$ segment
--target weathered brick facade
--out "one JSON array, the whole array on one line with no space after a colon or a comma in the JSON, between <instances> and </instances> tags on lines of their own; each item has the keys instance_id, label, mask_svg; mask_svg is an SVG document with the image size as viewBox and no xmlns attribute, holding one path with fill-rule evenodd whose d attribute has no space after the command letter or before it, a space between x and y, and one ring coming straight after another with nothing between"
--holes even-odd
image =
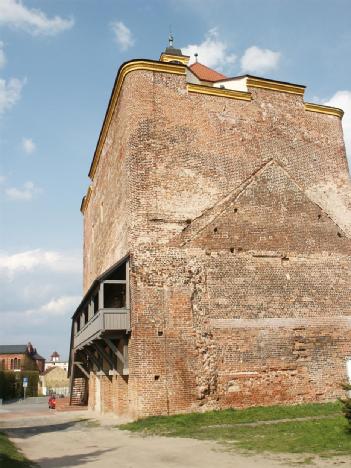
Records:
<instances>
[{"instance_id":1,"label":"weathered brick facade","mask_svg":"<svg viewBox=\"0 0 351 468\"><path fill-rule=\"evenodd\" d=\"M351 251L350 184L340 118L334 109L309 110L303 102L303 92L295 92L288 86L247 85L250 100L189 91L190 70L177 73L183 66L170 64L168 71L161 70L155 62L146 62L143 68L140 64L125 75L116 100L112 98L91 171L92 183L89 196L84 203L84 288L86 293L95 278L125 256L130 255L131 329L129 337L129 375L98 376L90 372L89 405L104 411L127 413L135 417L214 408L335 399L340 393L339 384L346 376L346 360L351 357L350 257ZM99 379L101 401L97 404L96 379Z\"/></svg>"}]
</instances>

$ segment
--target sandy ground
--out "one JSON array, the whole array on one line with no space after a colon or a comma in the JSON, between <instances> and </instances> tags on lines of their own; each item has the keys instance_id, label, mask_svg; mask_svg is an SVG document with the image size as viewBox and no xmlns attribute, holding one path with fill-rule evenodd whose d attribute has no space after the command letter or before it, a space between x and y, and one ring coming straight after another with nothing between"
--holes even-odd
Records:
<instances>
[{"instance_id":1,"label":"sandy ground","mask_svg":"<svg viewBox=\"0 0 351 468\"><path fill-rule=\"evenodd\" d=\"M43 468L84 467L108 468L112 467L135 468L198 468L216 467L221 468L272 468L300 464L307 459L308 455L295 457L262 455L246 456L232 451L228 451L220 444L189 439L154 437L145 437L118 430L114 426L122 421L116 418L106 417L97 418L95 414L86 412L58 413L29 408L18 412L14 415L12 411L0 411L0 430L4 430L10 435L11 439L24 453L28 458L37 463ZM351 466L351 456L326 460L314 460L313 465L320 467Z\"/></svg>"}]
</instances>

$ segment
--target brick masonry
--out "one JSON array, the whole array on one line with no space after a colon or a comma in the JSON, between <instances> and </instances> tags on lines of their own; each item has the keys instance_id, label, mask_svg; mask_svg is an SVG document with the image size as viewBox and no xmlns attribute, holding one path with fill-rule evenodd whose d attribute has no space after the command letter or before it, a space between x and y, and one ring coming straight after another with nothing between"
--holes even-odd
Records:
<instances>
[{"instance_id":1,"label":"brick masonry","mask_svg":"<svg viewBox=\"0 0 351 468\"><path fill-rule=\"evenodd\" d=\"M350 184L340 119L335 116L305 111L302 96L251 87L252 102L186 92L186 77L137 69L126 76L92 184L92 195L84 216L84 288L86 292L94 279L126 254L131 254L131 334L129 342L129 376L90 377L89 405L96 408L96 379L100 379L103 411L127 413L135 417L207 409L335 399L340 393L339 382L346 378L346 359L351 357L350 257L351 249Z\"/></svg>"}]
</instances>

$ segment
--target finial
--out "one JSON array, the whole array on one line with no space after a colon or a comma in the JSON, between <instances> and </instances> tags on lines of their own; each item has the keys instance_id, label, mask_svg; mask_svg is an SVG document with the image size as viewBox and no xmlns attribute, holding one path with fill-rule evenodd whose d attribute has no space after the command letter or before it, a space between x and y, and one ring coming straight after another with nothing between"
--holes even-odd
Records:
<instances>
[{"instance_id":1,"label":"finial","mask_svg":"<svg viewBox=\"0 0 351 468\"><path fill-rule=\"evenodd\" d=\"M170 30L168 41L169 39L169 47L173 47L173 43L174 39L172 34Z\"/></svg>"},{"instance_id":2,"label":"finial","mask_svg":"<svg viewBox=\"0 0 351 468\"><path fill-rule=\"evenodd\" d=\"M198 61L198 53L196 53L198 52L194 53L195 59L196 64Z\"/></svg>"}]
</instances>

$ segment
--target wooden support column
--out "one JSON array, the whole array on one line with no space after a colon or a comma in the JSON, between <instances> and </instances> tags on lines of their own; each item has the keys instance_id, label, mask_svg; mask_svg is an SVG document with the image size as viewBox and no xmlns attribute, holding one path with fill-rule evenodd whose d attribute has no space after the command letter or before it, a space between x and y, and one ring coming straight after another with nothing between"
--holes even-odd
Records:
<instances>
[{"instance_id":1,"label":"wooden support column","mask_svg":"<svg viewBox=\"0 0 351 468\"><path fill-rule=\"evenodd\" d=\"M89 379L90 376L86 369L83 367L83 363L79 362L75 362L74 364L83 372L85 376Z\"/></svg>"},{"instance_id":2,"label":"wooden support column","mask_svg":"<svg viewBox=\"0 0 351 468\"><path fill-rule=\"evenodd\" d=\"M101 345L101 344L96 342L95 345L98 351L102 357L103 358L108 362L111 369L115 369L116 367L113 358L105 351Z\"/></svg>"},{"instance_id":3,"label":"wooden support column","mask_svg":"<svg viewBox=\"0 0 351 468\"><path fill-rule=\"evenodd\" d=\"M124 356L118 349L114 344L110 338L104 338L105 341L112 351L117 357L120 360L124 368L125 361Z\"/></svg>"},{"instance_id":4,"label":"wooden support column","mask_svg":"<svg viewBox=\"0 0 351 468\"><path fill-rule=\"evenodd\" d=\"M122 338L123 346L123 355L114 344L110 338L104 338L104 339L110 348L117 357L117 359L121 362L122 366L122 374L125 375L129 375L128 360L128 339L129 338L126 337Z\"/></svg>"},{"instance_id":5,"label":"wooden support column","mask_svg":"<svg viewBox=\"0 0 351 468\"><path fill-rule=\"evenodd\" d=\"M125 307L129 310L130 310L130 289L129 272L129 261L127 261L125 266L126 270L126 303Z\"/></svg>"},{"instance_id":6,"label":"wooden support column","mask_svg":"<svg viewBox=\"0 0 351 468\"><path fill-rule=\"evenodd\" d=\"M100 362L98 360L91 351L87 348L85 348L85 351L90 360L96 365L98 371L100 370L101 366Z\"/></svg>"},{"instance_id":7,"label":"wooden support column","mask_svg":"<svg viewBox=\"0 0 351 468\"><path fill-rule=\"evenodd\" d=\"M91 319L94 315L94 305L92 300L90 300L88 304L88 316L90 322Z\"/></svg>"},{"instance_id":8,"label":"wooden support column","mask_svg":"<svg viewBox=\"0 0 351 468\"><path fill-rule=\"evenodd\" d=\"M123 340L123 352L124 360L123 375L129 375L129 371L128 356L128 339L126 336Z\"/></svg>"},{"instance_id":9,"label":"wooden support column","mask_svg":"<svg viewBox=\"0 0 351 468\"><path fill-rule=\"evenodd\" d=\"M98 297L98 308L99 310L104 308L104 284L102 281L99 286Z\"/></svg>"},{"instance_id":10,"label":"wooden support column","mask_svg":"<svg viewBox=\"0 0 351 468\"><path fill-rule=\"evenodd\" d=\"M75 353L73 349L71 351L71 362L70 381L70 399L69 403L71 406L72 402L72 398L74 379L74 371L75 367L74 365Z\"/></svg>"}]
</instances>

